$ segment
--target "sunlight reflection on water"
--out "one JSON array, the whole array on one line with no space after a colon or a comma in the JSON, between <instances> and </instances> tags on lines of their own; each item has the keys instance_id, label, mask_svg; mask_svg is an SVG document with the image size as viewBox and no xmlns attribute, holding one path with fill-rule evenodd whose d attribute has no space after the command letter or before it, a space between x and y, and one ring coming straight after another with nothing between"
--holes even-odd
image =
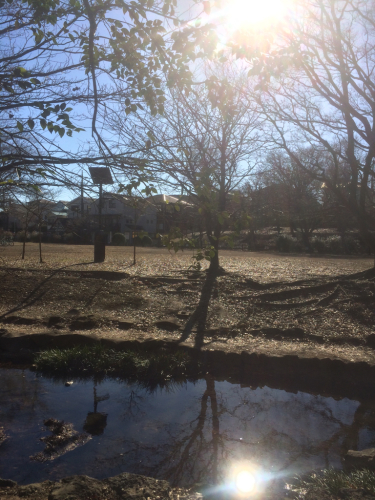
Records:
<instances>
[{"instance_id":1,"label":"sunlight reflection on water","mask_svg":"<svg viewBox=\"0 0 375 500\"><path fill-rule=\"evenodd\" d=\"M202 380L172 385L169 389L157 390L152 393L136 385L117 380L105 379L95 385L92 380L76 382L66 388L63 381L55 382L28 371L0 369L0 424L9 437L0 447L0 477L13 479L22 484L48 479L55 479L74 474L86 474L100 479L124 472L131 472L168 480L172 485L189 486L198 483L203 487L228 483L228 471L232 464L241 464L250 460L254 467L266 472L269 478L281 478L317 468L342 467L342 453L349 447L369 447L375 443L375 409L372 403L344 399L336 399L301 392L295 393L264 387L251 388L216 380L209 376ZM94 432L91 441L52 461L38 463L30 461L29 457L41 451L44 445L39 439L49 433L42 423L50 417L72 423L77 432L91 432L90 422L100 422L100 432ZM250 486L252 470L245 468L237 469L237 484L239 490Z\"/></svg>"}]
</instances>

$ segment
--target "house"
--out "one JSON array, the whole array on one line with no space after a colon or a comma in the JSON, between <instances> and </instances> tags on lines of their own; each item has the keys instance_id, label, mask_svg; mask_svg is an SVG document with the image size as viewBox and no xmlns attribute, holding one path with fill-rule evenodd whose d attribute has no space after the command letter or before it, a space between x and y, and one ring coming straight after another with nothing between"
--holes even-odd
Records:
<instances>
[{"instance_id":1,"label":"house","mask_svg":"<svg viewBox=\"0 0 375 500\"><path fill-rule=\"evenodd\" d=\"M101 226L109 235L109 240L111 240L112 235L117 232L121 232L131 241L133 232L144 231L153 236L156 234L157 219L156 214L155 207L139 197L131 197L120 194L108 192L104 192L102 196L101 207L99 198L77 197L66 204L68 208L67 217L70 222L70 226L74 227L76 232L80 232L84 229L93 232Z\"/></svg>"},{"instance_id":2,"label":"house","mask_svg":"<svg viewBox=\"0 0 375 500\"><path fill-rule=\"evenodd\" d=\"M174 227L179 227L183 233L192 232L194 229L194 223L196 211L193 203L187 200L187 197L182 197L177 195L157 194L146 199L147 204L156 216L156 231L161 234L167 233Z\"/></svg>"}]
</instances>

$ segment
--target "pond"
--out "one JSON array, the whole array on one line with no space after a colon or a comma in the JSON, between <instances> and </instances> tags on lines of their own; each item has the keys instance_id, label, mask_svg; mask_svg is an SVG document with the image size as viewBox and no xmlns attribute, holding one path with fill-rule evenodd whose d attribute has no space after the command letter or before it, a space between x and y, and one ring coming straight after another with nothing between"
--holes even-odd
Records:
<instances>
[{"instance_id":1,"label":"pond","mask_svg":"<svg viewBox=\"0 0 375 500\"><path fill-rule=\"evenodd\" d=\"M73 381L73 385L65 386L64 380L56 381L27 370L0 369L0 424L7 437L0 447L0 477L12 479L22 484L48 479L55 480L72 474L85 474L99 479L125 472L130 472L168 480L174 486L217 485L225 482L233 465L244 462L251 463L268 478L282 479L317 468L342 467L343 456L348 449L360 449L375 446L375 404L369 400L336 399L327 396L262 387L247 387L225 381L219 381L209 376L199 381L176 384L151 392L137 384L115 379ZM41 462L29 458L43 452L46 444L39 439L52 434L43 423L50 418L72 423L75 430L91 437L76 448L54 459ZM91 425L94 418L98 425Z\"/></svg>"}]
</instances>

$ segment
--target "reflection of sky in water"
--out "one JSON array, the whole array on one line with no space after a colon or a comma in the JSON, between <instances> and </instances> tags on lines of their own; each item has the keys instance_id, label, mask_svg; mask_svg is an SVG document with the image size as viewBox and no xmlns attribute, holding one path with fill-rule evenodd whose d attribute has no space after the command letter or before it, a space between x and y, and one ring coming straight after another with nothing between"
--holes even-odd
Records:
<instances>
[{"instance_id":1,"label":"reflection of sky in water","mask_svg":"<svg viewBox=\"0 0 375 500\"><path fill-rule=\"evenodd\" d=\"M173 483L182 485L197 482L215 482L222 478L230 463L243 459L250 460L267 470L292 474L319 467L341 466L341 454L346 451L345 446L364 448L375 442L375 408L346 399L336 400L332 398L300 393L296 394L267 387L252 389L229 383L202 380L149 394L135 385L107 380L97 385L96 391L99 398L108 394L109 398L98 403L97 411L109 414L103 435L94 436L89 443L49 463L30 462L29 457L44 448L39 438L48 434L42 421L50 417L73 423L76 430L81 432L88 413L94 411L93 381L77 383L70 387L39 377L30 372L0 370L0 424L6 428L9 438L0 448L0 476L14 479L24 483L74 474L86 474L100 478L127 471L168 479Z\"/></svg>"}]
</instances>

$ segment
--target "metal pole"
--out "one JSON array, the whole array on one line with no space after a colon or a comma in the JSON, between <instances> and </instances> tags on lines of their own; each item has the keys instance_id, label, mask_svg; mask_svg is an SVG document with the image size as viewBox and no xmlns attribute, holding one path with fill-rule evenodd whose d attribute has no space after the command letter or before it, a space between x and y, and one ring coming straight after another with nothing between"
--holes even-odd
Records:
<instances>
[{"instance_id":1,"label":"metal pole","mask_svg":"<svg viewBox=\"0 0 375 500\"><path fill-rule=\"evenodd\" d=\"M94 250L94 262L99 263L104 262L105 258L105 237L104 232L102 229L102 184L100 184L99 191L99 229L96 233L95 237Z\"/></svg>"},{"instance_id":2,"label":"metal pole","mask_svg":"<svg viewBox=\"0 0 375 500\"><path fill-rule=\"evenodd\" d=\"M135 230L136 226L136 207L134 204L134 223L133 240L133 246L134 244L133 253L134 253L133 258L133 264L135 267L136 263L136 242L135 238L137 233L136 232Z\"/></svg>"},{"instance_id":3,"label":"metal pole","mask_svg":"<svg viewBox=\"0 0 375 500\"><path fill-rule=\"evenodd\" d=\"M136 249L135 234L133 233L134 237L133 235L133 242L134 246L133 251L133 264L135 267L136 263Z\"/></svg>"},{"instance_id":4,"label":"metal pole","mask_svg":"<svg viewBox=\"0 0 375 500\"><path fill-rule=\"evenodd\" d=\"M102 227L102 184L100 184L99 187L99 228L101 231Z\"/></svg>"},{"instance_id":5,"label":"metal pole","mask_svg":"<svg viewBox=\"0 0 375 500\"><path fill-rule=\"evenodd\" d=\"M85 217L84 216L84 199L83 180L83 172L82 170L81 179L81 218Z\"/></svg>"}]
</instances>

